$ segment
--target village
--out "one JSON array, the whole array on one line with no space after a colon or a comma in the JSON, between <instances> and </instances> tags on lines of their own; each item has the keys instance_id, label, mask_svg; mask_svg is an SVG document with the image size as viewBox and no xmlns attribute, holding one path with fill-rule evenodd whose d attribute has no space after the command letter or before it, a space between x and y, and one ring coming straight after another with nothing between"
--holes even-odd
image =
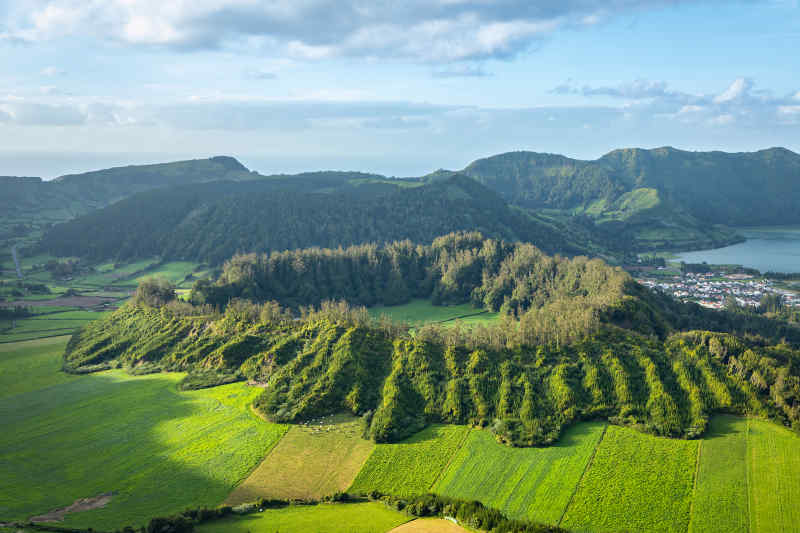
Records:
<instances>
[{"instance_id":1,"label":"village","mask_svg":"<svg viewBox=\"0 0 800 533\"><path fill-rule=\"evenodd\" d=\"M650 276L647 272L634 272L636 279L642 284L650 288L660 290L682 301L693 301L704 307L718 309L723 308L729 295L732 295L740 306L759 307L762 297L766 295L782 295L785 306L800 307L800 294L787 289L777 287L775 281L765 278L742 273L722 274L711 272L677 274L673 276L657 277Z\"/></svg>"}]
</instances>

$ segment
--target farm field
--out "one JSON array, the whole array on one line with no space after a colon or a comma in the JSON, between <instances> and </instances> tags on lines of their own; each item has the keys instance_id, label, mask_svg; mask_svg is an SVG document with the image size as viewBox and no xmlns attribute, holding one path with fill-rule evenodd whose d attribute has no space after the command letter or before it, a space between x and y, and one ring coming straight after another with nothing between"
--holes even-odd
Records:
<instances>
[{"instance_id":1,"label":"farm field","mask_svg":"<svg viewBox=\"0 0 800 533\"><path fill-rule=\"evenodd\" d=\"M179 285L184 281L186 277L193 273L198 264L193 262L179 261L162 264L148 270L130 281L133 284L137 284L144 279L151 277L160 277L166 279L174 284Z\"/></svg>"},{"instance_id":2,"label":"farm field","mask_svg":"<svg viewBox=\"0 0 800 533\"><path fill-rule=\"evenodd\" d=\"M376 319L385 315L395 322L407 323L413 326L418 326L430 323L439 323L454 324L457 318L464 324L475 324L495 320L500 314L476 308L469 304L446 306L434 306L428 299L415 299L406 304L394 306L376 306L368 309L369 314Z\"/></svg>"},{"instance_id":3,"label":"farm field","mask_svg":"<svg viewBox=\"0 0 800 533\"><path fill-rule=\"evenodd\" d=\"M468 533L471 531L448 520L435 518L418 518L392 529L389 533Z\"/></svg>"},{"instance_id":4,"label":"farm field","mask_svg":"<svg viewBox=\"0 0 800 533\"><path fill-rule=\"evenodd\" d=\"M750 531L758 533L796 531L800 528L800 449L800 437L787 429L765 421L752 419L748 421L748 466L750 497Z\"/></svg>"},{"instance_id":5,"label":"farm field","mask_svg":"<svg viewBox=\"0 0 800 533\"><path fill-rule=\"evenodd\" d=\"M373 490L400 496L425 493L429 491L464 441L470 431L469 427L450 425L432 425L399 443L393 444L377 444L348 491L352 493L367 493Z\"/></svg>"},{"instance_id":6,"label":"farm field","mask_svg":"<svg viewBox=\"0 0 800 533\"><path fill-rule=\"evenodd\" d=\"M277 509L267 509L262 512L241 517L228 518L195 526L195 533L305 533L309 532L326 533L385 533L412 518L377 502L368 503L324 504L309 506L293 506Z\"/></svg>"},{"instance_id":7,"label":"farm field","mask_svg":"<svg viewBox=\"0 0 800 533\"><path fill-rule=\"evenodd\" d=\"M0 401L28 391L35 391L81 378L60 372L63 352L70 336L62 336L21 342L0 344Z\"/></svg>"},{"instance_id":8,"label":"farm field","mask_svg":"<svg viewBox=\"0 0 800 533\"><path fill-rule=\"evenodd\" d=\"M4 395L0 408L0 457L0 520L21 520L73 504L76 500L113 492L110 502L103 508L67 515L65 526L88 526L107 530L146 521L149 517L174 513L191 506L220 504L238 482L248 475L285 431L285 426L268 424L251 413L248 406L259 390L239 383L198 391L178 392L176 386L182 374L159 374L133 377L116 370L88 376L66 376L57 372L66 338L3 345L0 354L0 389ZM18 367L23 360L26 366L9 373L8 367Z\"/></svg>"},{"instance_id":9,"label":"farm field","mask_svg":"<svg viewBox=\"0 0 800 533\"><path fill-rule=\"evenodd\" d=\"M104 316L105 312L97 312L71 310L63 312L43 314L17 320L12 328L12 323L8 322L0 323L0 343L15 342L70 334L90 321Z\"/></svg>"},{"instance_id":10,"label":"farm field","mask_svg":"<svg viewBox=\"0 0 800 533\"><path fill-rule=\"evenodd\" d=\"M729 416L719 416L712 419L707 433L700 443L699 462L697 466L697 476L693 501L690 528L691 532L725 531L732 533L741 532L745 533L749 530L747 472L747 419Z\"/></svg>"},{"instance_id":11,"label":"farm field","mask_svg":"<svg viewBox=\"0 0 800 533\"><path fill-rule=\"evenodd\" d=\"M232 505L254 501L259 498L290 499L318 499L347 489L374 448L374 443L361 438L360 420L350 415L338 415L304 425L293 425L286 434L248 478L239 485L227 499L226 503Z\"/></svg>"},{"instance_id":12,"label":"farm field","mask_svg":"<svg viewBox=\"0 0 800 533\"><path fill-rule=\"evenodd\" d=\"M568 429L554 446L542 448L512 448L497 443L489 431L473 430L432 491L446 496L470 500L476 499L491 507L499 509L510 518L527 519L550 524L558 523L606 427L604 422L579 423Z\"/></svg>"},{"instance_id":13,"label":"farm field","mask_svg":"<svg viewBox=\"0 0 800 533\"><path fill-rule=\"evenodd\" d=\"M655 437L617 426L609 426L598 447L586 473L581 480L560 524L569 529L599 531L636 531L685 532L688 528L698 442Z\"/></svg>"}]
</instances>

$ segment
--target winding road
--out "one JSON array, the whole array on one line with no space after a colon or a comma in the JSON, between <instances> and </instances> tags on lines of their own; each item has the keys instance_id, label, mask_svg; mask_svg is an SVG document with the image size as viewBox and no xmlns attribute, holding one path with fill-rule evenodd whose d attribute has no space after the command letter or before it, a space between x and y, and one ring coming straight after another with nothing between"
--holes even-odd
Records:
<instances>
[{"instance_id":1,"label":"winding road","mask_svg":"<svg viewBox=\"0 0 800 533\"><path fill-rule=\"evenodd\" d=\"M18 278L23 278L18 257L17 250L17 245L15 245L11 247L11 251L17 274Z\"/></svg>"}]
</instances>

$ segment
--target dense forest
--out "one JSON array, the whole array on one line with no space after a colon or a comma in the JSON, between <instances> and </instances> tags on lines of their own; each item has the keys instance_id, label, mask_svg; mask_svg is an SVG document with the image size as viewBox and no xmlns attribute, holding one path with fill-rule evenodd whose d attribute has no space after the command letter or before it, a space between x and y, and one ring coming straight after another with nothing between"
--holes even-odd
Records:
<instances>
[{"instance_id":1,"label":"dense forest","mask_svg":"<svg viewBox=\"0 0 800 533\"><path fill-rule=\"evenodd\" d=\"M571 254L595 252L603 246L592 241L591 228L575 223L563 223L541 216L534 216L509 206L493 192L469 178L456 175L438 182L422 186L328 173L281 179L263 179L239 183L220 182L163 189L135 195L114 205L52 228L43 239L41 249L56 255L119 260L156 256L219 264L239 252L267 252L316 246L333 247L364 243L410 239L416 242L431 242L436 236L459 230L475 230L497 238L533 242L545 251Z\"/></svg>"},{"instance_id":2,"label":"dense forest","mask_svg":"<svg viewBox=\"0 0 800 533\"><path fill-rule=\"evenodd\" d=\"M553 443L565 426L580 419L602 418L668 437L696 437L703 433L712 412L746 413L800 428L800 335L795 327L769 318L703 310L696 305L680 304L637 285L627 274L597 260L550 258L532 246L487 239L475 234L452 234L421 247L403 241L382 247L360 247L241 257L228 263L218 285L201 284L195 288L196 305L177 301L169 285L150 281L139 288L133 302L105 319L91 323L73 337L65 353L65 370L84 373L120 365L140 373L165 369L190 371L190 382L235 376L269 384L255 406L273 420L296 422L345 410L364 417L367 434L377 442L396 441L435 421L490 426L500 441L521 446ZM326 301L313 309L297 298L287 308L274 301L257 304L241 298L263 301L283 297L275 287L288 286L291 295L304 284L317 292L302 293L306 303L333 296L368 304L369 299L413 295L422 289L440 302L472 302L505 312L500 324L468 328L427 326L411 331L403 325L371 320L365 309ZM396 272L409 275L406 286L388 290ZM223 308L214 297L230 299Z\"/></svg>"}]
</instances>

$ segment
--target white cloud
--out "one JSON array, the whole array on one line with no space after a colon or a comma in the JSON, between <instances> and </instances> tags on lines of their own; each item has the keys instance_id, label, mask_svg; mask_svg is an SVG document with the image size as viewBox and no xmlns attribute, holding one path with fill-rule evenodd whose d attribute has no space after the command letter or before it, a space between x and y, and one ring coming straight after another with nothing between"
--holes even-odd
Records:
<instances>
[{"instance_id":1,"label":"white cloud","mask_svg":"<svg viewBox=\"0 0 800 533\"><path fill-rule=\"evenodd\" d=\"M714 98L714 103L724 103L739 99L747 95L753 85L752 81L745 78L736 78L726 90Z\"/></svg>"},{"instance_id":2,"label":"white cloud","mask_svg":"<svg viewBox=\"0 0 800 533\"><path fill-rule=\"evenodd\" d=\"M40 71L41 76L52 77L59 76L65 74L65 72L63 69L53 66L49 66L44 68Z\"/></svg>"},{"instance_id":3,"label":"white cloud","mask_svg":"<svg viewBox=\"0 0 800 533\"><path fill-rule=\"evenodd\" d=\"M135 45L170 46L185 49L223 47L253 40L292 57L315 60L336 56L403 57L425 61L442 62L481 58L513 56L561 28L595 25L617 13L668 5L674 0L607 0L601 4L584 0L506 0L498 2L484 0L375 2L360 0L274 0L266 3L252 0L22 0L13 0L5 20L0 19L0 38L36 41L77 34Z\"/></svg>"}]
</instances>

